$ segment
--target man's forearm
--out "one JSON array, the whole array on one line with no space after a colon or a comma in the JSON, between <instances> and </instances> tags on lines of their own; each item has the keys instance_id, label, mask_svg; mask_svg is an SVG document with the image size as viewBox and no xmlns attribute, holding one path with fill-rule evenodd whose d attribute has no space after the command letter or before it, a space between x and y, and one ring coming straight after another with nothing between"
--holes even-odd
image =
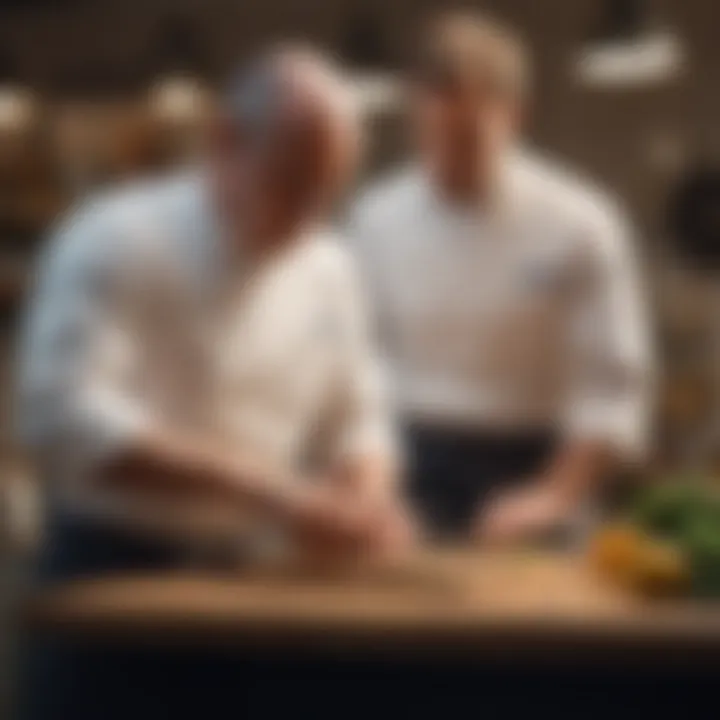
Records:
<instances>
[{"instance_id":1,"label":"man's forearm","mask_svg":"<svg viewBox=\"0 0 720 720\"><path fill-rule=\"evenodd\" d=\"M166 493L173 498L180 496L220 500L252 511L274 516L283 515L289 511L296 495L294 485L266 464L254 458L226 451L196 437L184 437L170 433L154 432L140 437L125 451L106 465L100 472L103 481L115 487L131 489L139 493L146 492L156 497Z\"/></svg>"},{"instance_id":2,"label":"man's forearm","mask_svg":"<svg viewBox=\"0 0 720 720\"><path fill-rule=\"evenodd\" d=\"M383 500L394 498L398 491L398 469L395 462L390 458L383 454L378 453L359 456L343 460L334 470L332 474L332 479L336 486L361 497Z\"/></svg>"},{"instance_id":3,"label":"man's forearm","mask_svg":"<svg viewBox=\"0 0 720 720\"><path fill-rule=\"evenodd\" d=\"M580 501L593 491L607 471L610 463L610 458L606 445L600 441L588 440L573 440L563 445L552 458L545 472L544 476L556 490L566 497L569 502L575 502Z\"/></svg>"}]
</instances>

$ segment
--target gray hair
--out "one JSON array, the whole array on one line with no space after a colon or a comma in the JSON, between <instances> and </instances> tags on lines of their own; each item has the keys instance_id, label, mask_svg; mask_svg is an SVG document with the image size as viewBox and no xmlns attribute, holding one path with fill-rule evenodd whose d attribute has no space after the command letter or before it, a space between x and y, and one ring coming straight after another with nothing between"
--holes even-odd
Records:
<instances>
[{"instance_id":1,"label":"gray hair","mask_svg":"<svg viewBox=\"0 0 720 720\"><path fill-rule=\"evenodd\" d=\"M345 84L340 71L329 58L314 49L296 45L286 45L268 50L248 66L242 69L231 81L226 92L226 107L231 117L249 133L253 143L264 144L271 140L282 116L287 107L286 102L291 74L299 69L304 69L317 85L328 89L328 97L336 109L349 115L355 113L351 94Z\"/></svg>"},{"instance_id":2,"label":"gray hair","mask_svg":"<svg viewBox=\"0 0 720 720\"><path fill-rule=\"evenodd\" d=\"M226 107L231 119L243 127L255 141L265 140L269 134L269 130L274 127L280 115L283 102L284 82L278 67L270 56L264 56L241 70L231 81L226 92Z\"/></svg>"}]
</instances>

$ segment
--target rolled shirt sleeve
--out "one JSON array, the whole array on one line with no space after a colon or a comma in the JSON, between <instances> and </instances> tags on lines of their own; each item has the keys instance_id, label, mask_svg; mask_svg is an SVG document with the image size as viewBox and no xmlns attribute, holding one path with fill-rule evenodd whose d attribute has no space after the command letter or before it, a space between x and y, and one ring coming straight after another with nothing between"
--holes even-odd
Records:
<instances>
[{"instance_id":1,"label":"rolled shirt sleeve","mask_svg":"<svg viewBox=\"0 0 720 720\"><path fill-rule=\"evenodd\" d=\"M375 456L385 458L396 467L400 460L394 420L389 394L386 369L378 350L365 292L354 264L349 257L345 281L340 289L339 306L343 308L343 322L347 339L339 387L333 453L335 457Z\"/></svg>"},{"instance_id":2,"label":"rolled shirt sleeve","mask_svg":"<svg viewBox=\"0 0 720 720\"><path fill-rule=\"evenodd\" d=\"M71 476L85 476L91 468L119 451L144 429L150 420L144 407L130 392L127 383L137 349L123 321L118 296L122 264L109 234L111 230L102 213L87 207L71 217L52 237L40 267L21 341L17 407L17 423L20 436L30 450L53 464L62 464L65 475L72 468Z\"/></svg>"},{"instance_id":3,"label":"rolled shirt sleeve","mask_svg":"<svg viewBox=\"0 0 720 720\"><path fill-rule=\"evenodd\" d=\"M650 332L643 287L626 222L618 212L604 211L601 216L594 218L588 230L589 251L585 257L578 297L571 326L570 381L565 414L565 430L570 437L603 442L619 460L638 461L648 452L652 409L653 369Z\"/></svg>"}]
</instances>

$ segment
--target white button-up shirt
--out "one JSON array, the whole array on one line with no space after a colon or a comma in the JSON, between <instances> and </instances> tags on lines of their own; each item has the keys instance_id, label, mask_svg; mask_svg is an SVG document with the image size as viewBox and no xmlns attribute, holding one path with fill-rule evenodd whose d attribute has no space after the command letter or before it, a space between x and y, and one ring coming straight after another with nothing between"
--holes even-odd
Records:
<instances>
[{"instance_id":1,"label":"white button-up shirt","mask_svg":"<svg viewBox=\"0 0 720 720\"><path fill-rule=\"evenodd\" d=\"M400 407L409 418L439 423L506 429L553 428L565 435L603 439L622 452L638 452L646 443L650 371L648 336L640 287L625 219L604 196L569 174L523 151L511 154L500 173L497 197L488 212L452 206L441 199L421 170L412 167L370 189L353 208L351 227L355 247L372 289Z\"/></svg>"},{"instance_id":2,"label":"white button-up shirt","mask_svg":"<svg viewBox=\"0 0 720 720\"><path fill-rule=\"evenodd\" d=\"M118 508L117 496L109 503L92 481L97 461L117 452L152 423L192 431L263 458L280 471L295 471L311 456L327 459L344 454L391 451L392 440L354 267L346 248L328 231L313 229L263 267L250 267L222 236L206 195L206 185L199 174L132 186L88 202L61 224L42 259L23 339L20 368L19 428L30 445L38 451L53 488L84 507Z\"/></svg>"}]
</instances>

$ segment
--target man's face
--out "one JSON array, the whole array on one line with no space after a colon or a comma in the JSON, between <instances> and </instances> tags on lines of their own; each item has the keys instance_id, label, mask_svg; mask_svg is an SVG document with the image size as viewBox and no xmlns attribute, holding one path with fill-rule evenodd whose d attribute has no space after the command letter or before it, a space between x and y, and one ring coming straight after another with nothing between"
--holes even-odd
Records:
<instances>
[{"instance_id":1,"label":"man's face","mask_svg":"<svg viewBox=\"0 0 720 720\"><path fill-rule=\"evenodd\" d=\"M417 90L415 98L415 128L421 152L432 173L443 188L453 194L474 193L497 164L499 158L515 138L518 122L518 103L507 95L488 89L466 89L449 86L423 87Z\"/></svg>"},{"instance_id":2,"label":"man's face","mask_svg":"<svg viewBox=\"0 0 720 720\"><path fill-rule=\"evenodd\" d=\"M223 213L255 238L277 238L287 235L314 215L327 211L352 176L357 165L359 140L354 128L341 122L308 122L287 118L274 131L274 137L268 136L266 144L254 136L250 142L239 130L228 127L228 137L215 149L214 164L218 198Z\"/></svg>"}]
</instances>

